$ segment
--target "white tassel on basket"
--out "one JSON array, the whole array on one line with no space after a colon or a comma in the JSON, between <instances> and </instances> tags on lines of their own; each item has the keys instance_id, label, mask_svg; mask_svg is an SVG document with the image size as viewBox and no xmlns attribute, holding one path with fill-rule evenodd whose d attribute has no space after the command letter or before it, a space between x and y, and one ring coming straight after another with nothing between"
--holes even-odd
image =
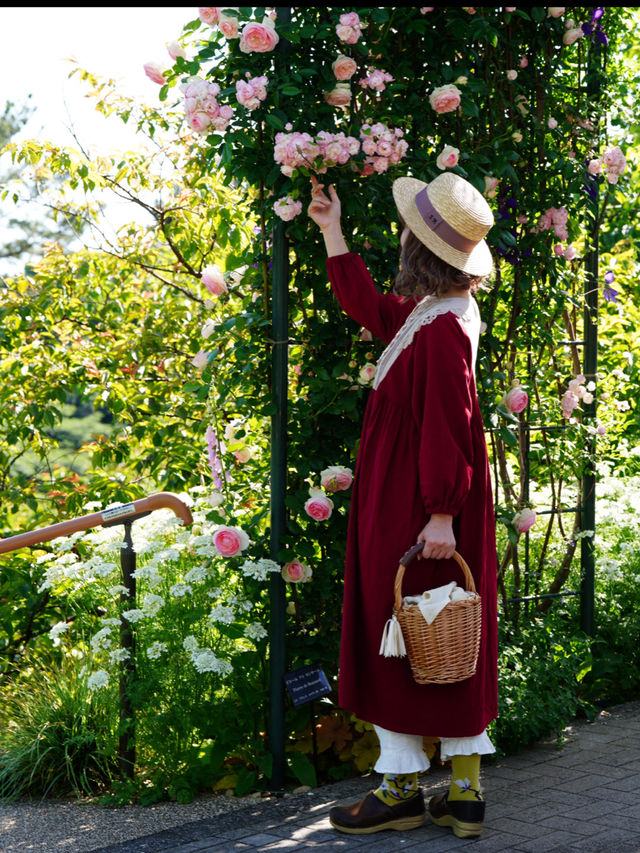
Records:
<instances>
[{"instance_id":1,"label":"white tassel on basket","mask_svg":"<svg viewBox=\"0 0 640 853\"><path fill-rule=\"evenodd\" d=\"M406 656L406 649L400 624L394 614L386 623L383 633L379 653L387 658L391 656L401 657Z\"/></svg>"}]
</instances>

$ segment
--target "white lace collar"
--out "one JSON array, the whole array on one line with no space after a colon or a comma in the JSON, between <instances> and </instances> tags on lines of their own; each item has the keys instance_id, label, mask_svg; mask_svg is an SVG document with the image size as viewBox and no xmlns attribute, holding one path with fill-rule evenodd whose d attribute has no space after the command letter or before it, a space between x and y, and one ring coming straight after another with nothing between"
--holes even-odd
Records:
<instances>
[{"instance_id":1,"label":"white lace collar","mask_svg":"<svg viewBox=\"0 0 640 853\"><path fill-rule=\"evenodd\" d=\"M372 388L377 389L385 377L398 356L410 345L416 332L424 325L430 324L436 317L449 312L454 313L461 321L462 327L469 337L472 345L473 368L475 373L475 368L480 330L480 317L478 307L474 297L454 297L438 298L430 295L424 297L417 305L382 353L377 363L375 376Z\"/></svg>"}]
</instances>

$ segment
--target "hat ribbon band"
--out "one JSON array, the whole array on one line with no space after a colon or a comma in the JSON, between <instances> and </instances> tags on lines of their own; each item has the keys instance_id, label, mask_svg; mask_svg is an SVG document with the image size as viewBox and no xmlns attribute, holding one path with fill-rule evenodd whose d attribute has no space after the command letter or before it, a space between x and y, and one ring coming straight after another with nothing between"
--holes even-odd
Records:
<instances>
[{"instance_id":1,"label":"hat ribbon band","mask_svg":"<svg viewBox=\"0 0 640 853\"><path fill-rule=\"evenodd\" d=\"M417 209L425 223L437 236L454 249L465 253L469 253L477 246L479 241L474 241L461 234L445 221L433 205L427 193L427 188L423 188L415 197L415 202Z\"/></svg>"}]
</instances>

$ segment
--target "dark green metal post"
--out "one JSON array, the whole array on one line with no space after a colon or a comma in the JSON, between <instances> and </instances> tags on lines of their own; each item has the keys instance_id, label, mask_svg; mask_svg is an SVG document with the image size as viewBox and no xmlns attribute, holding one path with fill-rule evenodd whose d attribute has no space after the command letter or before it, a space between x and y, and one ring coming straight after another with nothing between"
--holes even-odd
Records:
<instances>
[{"instance_id":1,"label":"dark green metal post","mask_svg":"<svg viewBox=\"0 0 640 853\"><path fill-rule=\"evenodd\" d=\"M288 336L289 250L284 221L278 220L274 226L272 256L272 391L274 407L271 424L271 504L270 527L271 533L270 550L272 559L278 563L282 537L286 529L287 443ZM271 782L275 789L283 787L285 776L285 708L284 704L285 644L285 619L286 605L284 581L278 573L272 573L270 580L270 691L269 740L273 766ZM290 22L290 7L276 7L276 25ZM281 37L278 50L286 55L289 43Z\"/></svg>"},{"instance_id":2,"label":"dark green metal post","mask_svg":"<svg viewBox=\"0 0 640 853\"><path fill-rule=\"evenodd\" d=\"M590 636L595 636L594 602L595 598L595 538L596 516L596 438L592 434L586 441L585 454L587 461L582 480L582 531L594 531L591 536L583 537L581 541L581 629ZM591 183L592 191L587 211L587 227L590 244L585 260L584 350L583 359L583 372L587 381L596 381L598 342L597 338L599 281L599 206L598 179ZM602 52L600 46L594 43L590 48L586 86L590 103L597 103L600 97ZM596 397L592 403L584 405L585 419L594 424L596 415Z\"/></svg>"},{"instance_id":3,"label":"dark green metal post","mask_svg":"<svg viewBox=\"0 0 640 853\"><path fill-rule=\"evenodd\" d=\"M275 408L271 424L271 558L279 563L280 542L286 528L285 506L287 461L286 457L287 417L288 313L287 309L288 281L288 242L284 233L284 222L277 222L273 234L272 353L272 389ZM283 786L285 759L284 700L285 648L285 584L280 574L272 573L270 581L270 747L273 761L272 785L277 788Z\"/></svg>"},{"instance_id":4,"label":"dark green metal post","mask_svg":"<svg viewBox=\"0 0 640 853\"><path fill-rule=\"evenodd\" d=\"M131 699L131 694L136 674L135 654L136 648L135 626L121 616L120 633L120 647L129 652L129 657L120 663L120 678L119 685L120 707L118 759L119 770L123 778L133 779L136 756L136 730L135 713ZM121 600L124 605L135 606L136 594L136 580L134 576L136 568L136 556L131 535L131 521L124 522L124 546L120 551L122 582L127 591L122 593Z\"/></svg>"}]
</instances>

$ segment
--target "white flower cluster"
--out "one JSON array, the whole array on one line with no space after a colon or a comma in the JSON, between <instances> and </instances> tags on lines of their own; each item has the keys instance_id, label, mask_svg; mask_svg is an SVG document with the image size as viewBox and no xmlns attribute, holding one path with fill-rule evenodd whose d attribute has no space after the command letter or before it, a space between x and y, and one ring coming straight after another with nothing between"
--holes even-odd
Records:
<instances>
[{"instance_id":1,"label":"white flower cluster","mask_svg":"<svg viewBox=\"0 0 640 853\"><path fill-rule=\"evenodd\" d=\"M241 567L242 572L246 577L250 577L261 582L267 580L270 572L280 572L280 566L275 562L269 559L260 559L256 561L246 560Z\"/></svg>"},{"instance_id":2,"label":"white flower cluster","mask_svg":"<svg viewBox=\"0 0 640 853\"><path fill-rule=\"evenodd\" d=\"M193 635L189 635L183 642L183 646L190 656L191 662L198 673L213 672L220 675L229 675L232 671L232 666L228 661L218 658L212 650L204 648L200 648L196 639Z\"/></svg>"}]
</instances>

